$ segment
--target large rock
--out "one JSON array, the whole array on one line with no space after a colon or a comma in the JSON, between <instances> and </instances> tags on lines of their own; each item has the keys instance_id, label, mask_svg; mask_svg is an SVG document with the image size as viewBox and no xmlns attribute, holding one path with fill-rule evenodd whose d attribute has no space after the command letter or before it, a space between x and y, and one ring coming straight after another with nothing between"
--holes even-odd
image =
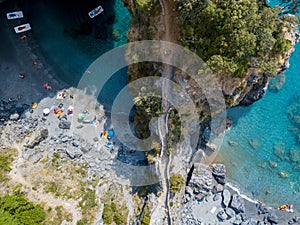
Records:
<instances>
[{"instance_id":1,"label":"large rock","mask_svg":"<svg viewBox=\"0 0 300 225\"><path fill-rule=\"evenodd\" d=\"M227 176L226 175L226 170L225 165L221 164L212 164L211 166L212 174L216 176L223 177Z\"/></svg>"},{"instance_id":2,"label":"large rock","mask_svg":"<svg viewBox=\"0 0 300 225\"><path fill-rule=\"evenodd\" d=\"M212 164L211 169L213 175L215 179L218 183L223 185L225 184L226 170L225 166L222 164Z\"/></svg>"},{"instance_id":3,"label":"large rock","mask_svg":"<svg viewBox=\"0 0 300 225\"><path fill-rule=\"evenodd\" d=\"M225 189L222 194L223 199L222 203L223 203L225 207L228 207L229 204L231 199L231 192L230 194L229 190Z\"/></svg>"},{"instance_id":4,"label":"large rock","mask_svg":"<svg viewBox=\"0 0 300 225\"><path fill-rule=\"evenodd\" d=\"M240 213L244 213L245 211L245 204L244 200L240 195L234 194L232 197L231 204L230 202L230 207L234 209L237 214Z\"/></svg>"},{"instance_id":5,"label":"large rock","mask_svg":"<svg viewBox=\"0 0 300 225\"><path fill-rule=\"evenodd\" d=\"M205 167L203 167L199 166L201 167L196 167L193 172L190 180L188 184L190 187L194 188L195 192L199 192L201 190L211 190L212 188L212 186L213 178L211 173L210 170Z\"/></svg>"},{"instance_id":6,"label":"large rock","mask_svg":"<svg viewBox=\"0 0 300 225\"><path fill-rule=\"evenodd\" d=\"M82 154L78 151L75 149L70 148L66 148L66 152L70 159L78 158L82 156Z\"/></svg>"},{"instance_id":7,"label":"large rock","mask_svg":"<svg viewBox=\"0 0 300 225\"><path fill-rule=\"evenodd\" d=\"M71 125L71 123L72 122L68 121L62 120L64 121L60 121L58 125L59 128L62 129L70 129Z\"/></svg>"},{"instance_id":8,"label":"large rock","mask_svg":"<svg viewBox=\"0 0 300 225\"><path fill-rule=\"evenodd\" d=\"M283 142L279 142L275 144L273 149L274 151L274 155L275 155L281 159L282 160L284 159L285 151L285 144Z\"/></svg>"},{"instance_id":9,"label":"large rock","mask_svg":"<svg viewBox=\"0 0 300 225\"><path fill-rule=\"evenodd\" d=\"M279 219L275 212L273 212L273 211L269 213L267 217L268 222L270 222L272 224L278 224L279 220Z\"/></svg>"},{"instance_id":10,"label":"large rock","mask_svg":"<svg viewBox=\"0 0 300 225\"><path fill-rule=\"evenodd\" d=\"M292 147L290 150L290 158L292 162L299 162L300 160L300 149L295 147Z\"/></svg>"},{"instance_id":11,"label":"large rock","mask_svg":"<svg viewBox=\"0 0 300 225\"><path fill-rule=\"evenodd\" d=\"M13 113L15 114L10 115L10 120L16 121L17 120L21 117L20 116L18 113Z\"/></svg>"},{"instance_id":12,"label":"large rock","mask_svg":"<svg viewBox=\"0 0 300 225\"><path fill-rule=\"evenodd\" d=\"M219 211L217 215L217 217L220 221L224 221L227 220L228 217L224 210L223 209Z\"/></svg>"},{"instance_id":13,"label":"large rock","mask_svg":"<svg viewBox=\"0 0 300 225\"><path fill-rule=\"evenodd\" d=\"M232 218L234 218L236 214L235 215L235 211L231 208L226 208L225 211L229 219Z\"/></svg>"}]
</instances>

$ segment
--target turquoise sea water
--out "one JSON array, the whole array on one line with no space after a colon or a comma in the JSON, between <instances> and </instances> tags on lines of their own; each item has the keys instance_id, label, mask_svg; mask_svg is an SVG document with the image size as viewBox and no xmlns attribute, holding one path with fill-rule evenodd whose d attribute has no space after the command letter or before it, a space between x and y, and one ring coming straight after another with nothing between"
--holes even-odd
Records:
<instances>
[{"instance_id":1,"label":"turquoise sea water","mask_svg":"<svg viewBox=\"0 0 300 225\"><path fill-rule=\"evenodd\" d=\"M126 33L129 29L130 19L129 11L124 6L121 0L113 0L109 1L101 0L90 1L88 2L75 0L71 2L66 0L43 0L39 1L29 0L25 0L22 8L28 16L32 27L33 34L43 54L54 70L62 80L71 85L76 86L78 82L89 66L92 62L104 53L115 47L127 43L127 38ZM99 99L102 104L110 105L120 89L126 85L127 81L126 67L114 75L104 88ZM99 5L102 5L104 12L92 19L88 17L88 12Z\"/></svg>"},{"instance_id":2,"label":"turquoise sea water","mask_svg":"<svg viewBox=\"0 0 300 225\"><path fill-rule=\"evenodd\" d=\"M297 142L295 136L289 129L292 125L287 115L287 109L290 104L300 97L300 44L298 43L295 51L290 59L290 66L286 71L286 81L282 89L277 92L267 91L266 95L259 101L248 107L239 107L228 110L228 114L233 120L233 127L226 135L217 160L227 165L230 182L237 185L250 196L275 207L284 203L293 204L298 212L300 211L300 172L295 171L293 167L299 164L290 161L290 150L293 146L300 153L300 146ZM285 154L282 160L274 154L274 146L280 142L284 143L284 148ZM289 178L282 178L279 174L281 170L290 174ZM271 166L270 161L277 164L276 169ZM238 144L233 146L229 144L231 140ZM269 3L273 6L279 1L274 1Z\"/></svg>"}]
</instances>

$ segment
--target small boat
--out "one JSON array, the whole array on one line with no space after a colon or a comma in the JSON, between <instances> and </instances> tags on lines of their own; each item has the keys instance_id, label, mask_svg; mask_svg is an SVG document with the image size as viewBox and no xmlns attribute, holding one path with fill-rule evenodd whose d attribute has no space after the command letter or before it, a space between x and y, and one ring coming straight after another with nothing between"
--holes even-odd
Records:
<instances>
[{"instance_id":1,"label":"small boat","mask_svg":"<svg viewBox=\"0 0 300 225\"><path fill-rule=\"evenodd\" d=\"M15 32L18 33L24 32L30 30L31 28L30 24L28 22L27 24L19 25L21 26L14 27Z\"/></svg>"},{"instance_id":2,"label":"small boat","mask_svg":"<svg viewBox=\"0 0 300 225\"><path fill-rule=\"evenodd\" d=\"M9 20L14 19L23 18L23 12L21 11L17 11L15 12L7 13L7 19Z\"/></svg>"},{"instance_id":3,"label":"small boat","mask_svg":"<svg viewBox=\"0 0 300 225\"><path fill-rule=\"evenodd\" d=\"M105 10L101 7L103 6L99 6L97 7L88 13L88 14L90 18L94 18L95 17L104 11Z\"/></svg>"}]
</instances>

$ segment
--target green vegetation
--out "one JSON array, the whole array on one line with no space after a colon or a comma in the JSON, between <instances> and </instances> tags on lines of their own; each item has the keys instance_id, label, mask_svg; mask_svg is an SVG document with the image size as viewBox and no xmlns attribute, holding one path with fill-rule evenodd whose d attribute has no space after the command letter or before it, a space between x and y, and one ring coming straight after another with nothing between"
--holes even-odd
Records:
<instances>
[{"instance_id":1,"label":"green vegetation","mask_svg":"<svg viewBox=\"0 0 300 225\"><path fill-rule=\"evenodd\" d=\"M8 149L0 150L0 183L8 180L7 174L11 171L11 168L12 162L14 158L17 154L18 153L17 149L11 148L12 149Z\"/></svg>"},{"instance_id":2,"label":"green vegetation","mask_svg":"<svg viewBox=\"0 0 300 225\"><path fill-rule=\"evenodd\" d=\"M150 223L151 217L150 213L151 213L149 208L147 204L146 207L145 207L143 212L141 221L141 225L149 225Z\"/></svg>"},{"instance_id":3,"label":"green vegetation","mask_svg":"<svg viewBox=\"0 0 300 225\"><path fill-rule=\"evenodd\" d=\"M278 62L277 57L291 48L291 42L285 39L283 30L286 25L278 16L278 9L267 7L263 1L255 0L214 0L210 1L198 0L193 1L187 0L176 0L179 12L178 23L182 25L181 40L184 46L196 52L210 67L215 72L219 74L226 73L230 73L238 77L243 77L251 64L249 60L253 57L258 58L258 66L269 61ZM261 71L274 75L274 70L270 71L268 67L260 67Z\"/></svg>"},{"instance_id":4,"label":"green vegetation","mask_svg":"<svg viewBox=\"0 0 300 225\"><path fill-rule=\"evenodd\" d=\"M38 205L36 205L28 201L27 198L18 192L16 192L12 195L8 195L0 196L0 225L37 225L42 224L42 223L45 219L46 215L42 207Z\"/></svg>"},{"instance_id":5,"label":"green vegetation","mask_svg":"<svg viewBox=\"0 0 300 225\"><path fill-rule=\"evenodd\" d=\"M150 11L153 4L156 0L136 0L137 6L138 4L139 9L143 10Z\"/></svg>"},{"instance_id":6,"label":"green vegetation","mask_svg":"<svg viewBox=\"0 0 300 225\"><path fill-rule=\"evenodd\" d=\"M177 110L173 109L174 110L171 110L169 115L168 122L168 154L171 154L174 150L174 145L179 142L181 135L181 123L180 118L178 114Z\"/></svg>"},{"instance_id":7,"label":"green vegetation","mask_svg":"<svg viewBox=\"0 0 300 225\"><path fill-rule=\"evenodd\" d=\"M171 173L170 176L170 190L172 193L179 192L185 183L185 179L183 178L181 174L179 174Z\"/></svg>"},{"instance_id":8,"label":"green vegetation","mask_svg":"<svg viewBox=\"0 0 300 225\"><path fill-rule=\"evenodd\" d=\"M136 97L134 100L135 105L136 109L134 123L134 127L139 129L136 129L137 136L141 139L144 139L149 137L150 136L149 123L154 117L159 117L161 114L161 98L160 98L153 96L142 97Z\"/></svg>"},{"instance_id":9,"label":"green vegetation","mask_svg":"<svg viewBox=\"0 0 300 225\"><path fill-rule=\"evenodd\" d=\"M126 224L126 221L127 215L124 215L124 213L121 209L121 208L117 206L114 202L109 203L111 204L105 204L103 211L103 218L104 224L112 224L113 222L117 224L118 225Z\"/></svg>"},{"instance_id":10,"label":"green vegetation","mask_svg":"<svg viewBox=\"0 0 300 225\"><path fill-rule=\"evenodd\" d=\"M81 208L83 217L83 220L92 221L94 220L94 218L91 214L90 212L97 207L96 198L96 194L94 190L88 189L87 189L82 197L82 199L79 203L79 207Z\"/></svg>"}]
</instances>

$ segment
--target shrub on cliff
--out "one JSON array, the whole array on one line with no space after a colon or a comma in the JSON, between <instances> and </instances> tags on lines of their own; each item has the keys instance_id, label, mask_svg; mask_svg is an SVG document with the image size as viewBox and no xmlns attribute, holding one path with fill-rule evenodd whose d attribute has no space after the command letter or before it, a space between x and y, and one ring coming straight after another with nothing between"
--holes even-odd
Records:
<instances>
[{"instance_id":1,"label":"shrub on cliff","mask_svg":"<svg viewBox=\"0 0 300 225\"><path fill-rule=\"evenodd\" d=\"M181 174L179 174L171 173L170 176L170 190L172 193L179 192L185 183L185 181Z\"/></svg>"},{"instance_id":2,"label":"shrub on cliff","mask_svg":"<svg viewBox=\"0 0 300 225\"><path fill-rule=\"evenodd\" d=\"M276 61L276 54L280 54L290 49L291 45L290 41L284 39L283 30L284 22L278 16L278 9L274 9L267 6L262 1L256 0L214 0L210 1L200 0L176 0L179 13L178 22L182 25L181 40L183 45L194 51L217 73L230 73L240 77L245 75L245 71L250 65L250 59L254 57L257 58L260 66L260 62ZM263 72L272 73L269 71L265 71L261 68Z\"/></svg>"},{"instance_id":3,"label":"shrub on cliff","mask_svg":"<svg viewBox=\"0 0 300 225\"><path fill-rule=\"evenodd\" d=\"M0 225L20 225L18 224L27 225L37 225L42 224L42 223L45 219L46 215L42 207L38 205L36 205L28 201L27 198L18 192L13 195L5 195L0 197Z\"/></svg>"}]
</instances>

